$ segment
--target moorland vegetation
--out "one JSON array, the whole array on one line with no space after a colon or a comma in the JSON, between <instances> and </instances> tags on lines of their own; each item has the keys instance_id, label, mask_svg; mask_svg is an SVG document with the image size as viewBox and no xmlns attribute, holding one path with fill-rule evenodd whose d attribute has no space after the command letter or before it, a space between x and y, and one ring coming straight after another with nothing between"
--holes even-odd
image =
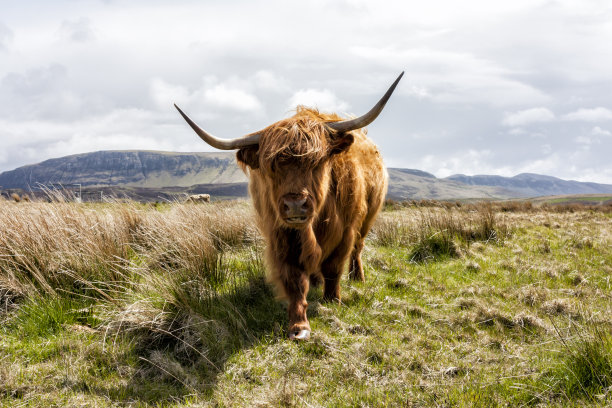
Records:
<instances>
[{"instance_id":1,"label":"moorland vegetation","mask_svg":"<svg viewBox=\"0 0 612 408\"><path fill-rule=\"evenodd\" d=\"M527 201L475 203L447 202L389 202L379 217L364 250L366 283L342 280L343 303L323 303L321 289L311 291L309 313L313 334L311 341L296 343L287 339L287 311L266 282L262 240L253 221L253 210L247 201L221 202L205 205L173 203L141 204L133 202L73 203L56 194L52 203L20 200L0 200L0 404L7 406L374 406L604 406L612 404L612 206L534 204Z\"/></svg>"}]
</instances>

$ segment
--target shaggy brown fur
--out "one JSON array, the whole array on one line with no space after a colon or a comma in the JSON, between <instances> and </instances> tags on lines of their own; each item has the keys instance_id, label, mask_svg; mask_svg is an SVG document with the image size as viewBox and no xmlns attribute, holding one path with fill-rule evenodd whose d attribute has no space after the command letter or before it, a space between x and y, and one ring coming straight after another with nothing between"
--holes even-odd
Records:
<instances>
[{"instance_id":1,"label":"shaggy brown fur","mask_svg":"<svg viewBox=\"0 0 612 408\"><path fill-rule=\"evenodd\" d=\"M238 161L251 178L249 188L257 214L260 228L267 242L266 256L270 279L289 302L290 333L296 333L303 329L310 330L306 314L307 305L306 298L311 281L324 281L324 299L340 301L340 278L350 256L350 278L365 281L361 260L364 239L383 203L387 187L387 174L377 147L367 138L365 129L338 134L333 133L324 122L341 120L340 116L320 113L300 106L294 116L271 125L263 131L259 145L240 149L237 153ZM306 199L309 210L308 220L297 226L286 222L283 216L283 197L294 196Z\"/></svg>"}]
</instances>

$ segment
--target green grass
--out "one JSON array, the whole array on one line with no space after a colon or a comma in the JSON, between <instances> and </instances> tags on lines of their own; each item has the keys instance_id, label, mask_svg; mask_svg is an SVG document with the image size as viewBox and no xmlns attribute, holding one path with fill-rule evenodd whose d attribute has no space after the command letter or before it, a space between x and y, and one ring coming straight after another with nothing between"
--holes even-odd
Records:
<instances>
[{"instance_id":1,"label":"green grass","mask_svg":"<svg viewBox=\"0 0 612 408\"><path fill-rule=\"evenodd\" d=\"M40 241L0 228L0 255L6 246L32 257L0 264L0 405L7 406L323 406L327 407L380 406L602 406L611 405L612 309L610 300L612 264L612 227L608 214L579 211L564 213L532 209L527 212L497 212L487 205L473 209L408 208L382 213L367 243L364 255L366 283L342 280L342 304L324 303L320 287L309 293L309 317L313 331L311 341L300 343L288 341L286 309L265 280L261 240L254 234L244 205L168 206L161 213L152 207L111 204L82 210L63 209L75 222L65 241ZM62 207L29 206L49 217L61 215ZM94 248L109 251L90 258L69 248ZM36 219L36 214L12 213L12 219ZM58 248L70 256L57 257ZM102 236L104 246L93 239ZM70 236L81 239L71 244Z\"/></svg>"},{"instance_id":2,"label":"green grass","mask_svg":"<svg viewBox=\"0 0 612 408\"><path fill-rule=\"evenodd\" d=\"M75 325L79 324L91 327L100 323L94 315L91 302L83 301L83 299L73 299L65 297L35 297L29 299L20 306L17 313L11 321L9 327L14 331L19 331L23 337L45 337L57 334L62 329L62 325Z\"/></svg>"},{"instance_id":3,"label":"green grass","mask_svg":"<svg viewBox=\"0 0 612 408\"><path fill-rule=\"evenodd\" d=\"M599 322L589 322L586 327L573 327L573 337L567 340L563 339L562 355L558 364L548 374L545 378L551 392L569 399L582 398L596 403L607 398L607 394L612 391L612 333L609 326L603 325Z\"/></svg>"}]
</instances>

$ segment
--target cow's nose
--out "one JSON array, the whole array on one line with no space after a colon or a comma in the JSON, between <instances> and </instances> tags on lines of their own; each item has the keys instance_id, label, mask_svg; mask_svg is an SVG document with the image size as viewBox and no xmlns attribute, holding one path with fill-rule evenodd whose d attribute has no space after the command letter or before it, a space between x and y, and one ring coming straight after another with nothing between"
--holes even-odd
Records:
<instances>
[{"instance_id":1,"label":"cow's nose","mask_svg":"<svg viewBox=\"0 0 612 408\"><path fill-rule=\"evenodd\" d=\"M300 217L306 215L308 211L307 200L306 198L302 198L284 197L283 200L283 205L284 203L283 209L287 217Z\"/></svg>"}]
</instances>

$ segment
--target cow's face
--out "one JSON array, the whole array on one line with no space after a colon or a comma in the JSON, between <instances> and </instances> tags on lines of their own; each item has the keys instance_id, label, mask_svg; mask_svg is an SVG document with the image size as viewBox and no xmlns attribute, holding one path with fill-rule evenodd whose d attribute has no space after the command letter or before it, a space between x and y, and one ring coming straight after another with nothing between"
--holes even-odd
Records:
<instances>
[{"instance_id":1,"label":"cow's face","mask_svg":"<svg viewBox=\"0 0 612 408\"><path fill-rule=\"evenodd\" d=\"M351 133L332 134L324 122L309 117L303 118L297 116L277 123L264 130L259 145L240 149L237 156L240 163L247 166L253 171L259 171L265 182L265 191L260 193L266 194L275 211L278 222L286 228L303 228L311 223L319 212L329 191L332 180L331 167L331 158L335 155L343 152L349 148L354 139Z\"/></svg>"},{"instance_id":2,"label":"cow's face","mask_svg":"<svg viewBox=\"0 0 612 408\"><path fill-rule=\"evenodd\" d=\"M329 190L329 160L324 159L312 167L296 158L296 160L276 163L272 168L265 172L265 176L271 189L270 193L276 210L278 220L289 227L300 228L312 221L314 214L318 213L326 192Z\"/></svg>"}]
</instances>

